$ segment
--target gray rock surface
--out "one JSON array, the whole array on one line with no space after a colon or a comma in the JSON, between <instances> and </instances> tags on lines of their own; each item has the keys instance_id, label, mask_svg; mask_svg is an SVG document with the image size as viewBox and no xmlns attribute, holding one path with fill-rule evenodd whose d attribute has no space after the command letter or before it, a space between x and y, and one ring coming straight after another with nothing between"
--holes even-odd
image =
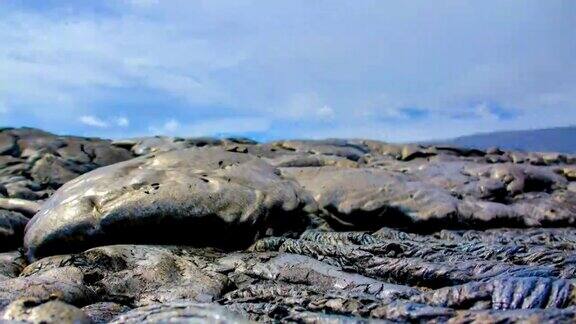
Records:
<instances>
[{"instance_id":1,"label":"gray rock surface","mask_svg":"<svg viewBox=\"0 0 576 324\"><path fill-rule=\"evenodd\" d=\"M17 212L22 214L28 217L34 216L40 209L40 204L36 202L22 199L14 198L0 198L0 209L10 211Z\"/></svg>"},{"instance_id":2,"label":"gray rock surface","mask_svg":"<svg viewBox=\"0 0 576 324\"><path fill-rule=\"evenodd\" d=\"M17 251L7 252L0 253L0 282L8 279L17 277L19 275L26 265L26 261L22 254Z\"/></svg>"},{"instance_id":3,"label":"gray rock surface","mask_svg":"<svg viewBox=\"0 0 576 324\"><path fill-rule=\"evenodd\" d=\"M0 281L0 309L5 308L8 304L21 298L32 298L42 301L47 301L55 299L78 306L90 303L95 299L94 292L84 285L84 276L82 272L75 268L71 267L62 267L53 269L34 276L24 277L17 277Z\"/></svg>"},{"instance_id":4,"label":"gray rock surface","mask_svg":"<svg viewBox=\"0 0 576 324\"><path fill-rule=\"evenodd\" d=\"M0 313L4 320L58 322L132 323L147 322L294 322L309 323L424 322L447 323L494 322L573 322L576 318L576 155L504 151L497 148L481 150L435 145L398 145L369 140L279 141L259 144L246 139L186 138L157 137L115 141L54 135L34 129L4 129L0 131Z\"/></svg>"},{"instance_id":5,"label":"gray rock surface","mask_svg":"<svg viewBox=\"0 0 576 324\"><path fill-rule=\"evenodd\" d=\"M223 307L212 304L201 304L185 302L173 303L153 305L141 308L138 308L121 315L109 323L189 323L193 324L210 323L251 323L237 314L227 310Z\"/></svg>"},{"instance_id":6,"label":"gray rock surface","mask_svg":"<svg viewBox=\"0 0 576 324\"><path fill-rule=\"evenodd\" d=\"M53 301L44 302L30 298L22 298L11 303L4 311L3 319L13 321L19 321L36 324L64 323L85 324L93 323L80 309L57 300Z\"/></svg>"},{"instance_id":7,"label":"gray rock surface","mask_svg":"<svg viewBox=\"0 0 576 324\"><path fill-rule=\"evenodd\" d=\"M8 251L17 247L20 245L24 234L24 228L28 222L28 218L24 217L22 214L5 210L0 210L0 252Z\"/></svg>"},{"instance_id":8,"label":"gray rock surface","mask_svg":"<svg viewBox=\"0 0 576 324\"><path fill-rule=\"evenodd\" d=\"M27 266L20 275L29 280L43 276L47 273L73 272L79 275L85 287L94 292L98 302L113 302L134 307L160 302L169 302L177 300L193 300L197 302L211 302L221 297L228 288L230 280L224 275L211 269L211 263L220 253L204 249L183 248L166 246L136 245L114 245L94 248L75 255L62 255L44 258ZM78 296L80 300L68 301L81 305L86 296Z\"/></svg>"},{"instance_id":9,"label":"gray rock surface","mask_svg":"<svg viewBox=\"0 0 576 324\"><path fill-rule=\"evenodd\" d=\"M97 303L91 304L82 308L82 310L86 316L88 316L92 322L97 324L102 323L107 323L109 322L121 314L127 312L131 310L131 308L125 305L120 304L112 302L101 302Z\"/></svg>"},{"instance_id":10,"label":"gray rock surface","mask_svg":"<svg viewBox=\"0 0 576 324\"><path fill-rule=\"evenodd\" d=\"M72 180L60 189L42 208L27 227L24 245L30 258L104 244L145 241L192 243L225 247L237 247L248 246L258 237L278 231L297 230L306 225L305 213L314 211L314 203L298 184L281 178L277 170L263 160L248 154L231 152L218 148L193 148L146 156L99 169Z\"/></svg>"}]
</instances>

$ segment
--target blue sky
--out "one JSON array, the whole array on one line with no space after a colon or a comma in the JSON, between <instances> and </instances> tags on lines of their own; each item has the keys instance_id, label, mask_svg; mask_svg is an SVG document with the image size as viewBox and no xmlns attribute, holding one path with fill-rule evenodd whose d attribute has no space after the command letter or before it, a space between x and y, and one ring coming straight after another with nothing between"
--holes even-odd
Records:
<instances>
[{"instance_id":1,"label":"blue sky","mask_svg":"<svg viewBox=\"0 0 576 324\"><path fill-rule=\"evenodd\" d=\"M242 135L258 139L351 137L401 141L426 140L496 130L576 125L576 1L487 0L481 1L447 0L443 1L319 0L262 1L238 0L172 0L30 1L2 0L0 6L0 126L33 126L59 133L119 138L158 134L179 136Z\"/></svg>"}]
</instances>

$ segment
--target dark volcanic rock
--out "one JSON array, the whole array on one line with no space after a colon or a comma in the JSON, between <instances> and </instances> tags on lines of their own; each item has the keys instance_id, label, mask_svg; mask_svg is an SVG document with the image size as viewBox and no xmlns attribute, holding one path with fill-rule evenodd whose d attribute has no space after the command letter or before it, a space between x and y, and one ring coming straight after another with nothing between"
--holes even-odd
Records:
<instances>
[{"instance_id":1,"label":"dark volcanic rock","mask_svg":"<svg viewBox=\"0 0 576 324\"><path fill-rule=\"evenodd\" d=\"M0 309L4 309L8 304L20 298L32 298L44 302L51 300L56 299L75 305L84 305L90 303L95 297L94 292L84 285L84 275L78 269L71 267L62 267L43 272L35 276L25 277L18 277L0 281Z\"/></svg>"},{"instance_id":2,"label":"dark volcanic rock","mask_svg":"<svg viewBox=\"0 0 576 324\"><path fill-rule=\"evenodd\" d=\"M131 309L127 306L123 305L112 302L100 302L83 307L82 310L91 320L94 323L108 323L113 319L121 314L126 312Z\"/></svg>"},{"instance_id":3,"label":"dark volcanic rock","mask_svg":"<svg viewBox=\"0 0 576 324\"><path fill-rule=\"evenodd\" d=\"M317 154L343 157L351 160L356 161L365 155L369 150L365 147L348 141L342 140L307 141L304 141L285 141L274 143L277 146L281 148L299 153L312 154Z\"/></svg>"},{"instance_id":4,"label":"dark volcanic rock","mask_svg":"<svg viewBox=\"0 0 576 324\"><path fill-rule=\"evenodd\" d=\"M0 209L20 213L29 217L34 216L40 209L40 204L35 202L16 198L0 198Z\"/></svg>"},{"instance_id":5,"label":"dark volcanic rock","mask_svg":"<svg viewBox=\"0 0 576 324\"><path fill-rule=\"evenodd\" d=\"M59 136L32 129L5 129L0 131L0 241L0 287L0 314L7 320L58 322L69 321L105 323L160 322L296 322L307 323L424 322L447 323L493 322L574 322L576 314L576 155L511 152L495 148L484 151L437 145L398 145L368 140L279 141L260 144L245 139L187 138L157 137L118 141ZM25 237L22 242L22 229L26 222Z\"/></svg>"},{"instance_id":6,"label":"dark volcanic rock","mask_svg":"<svg viewBox=\"0 0 576 324\"><path fill-rule=\"evenodd\" d=\"M219 139L206 137L204 138L188 138L188 139L173 137L158 136L154 137L149 137L114 141L112 144L118 147L129 149L134 155L139 156L154 153L168 152L169 151L195 147L212 146L218 146L222 145L226 142Z\"/></svg>"},{"instance_id":7,"label":"dark volcanic rock","mask_svg":"<svg viewBox=\"0 0 576 324\"><path fill-rule=\"evenodd\" d=\"M18 252L4 252L0 254L0 282L8 279L17 277L26 265L24 257Z\"/></svg>"},{"instance_id":8,"label":"dark volcanic rock","mask_svg":"<svg viewBox=\"0 0 576 324\"><path fill-rule=\"evenodd\" d=\"M133 310L121 315L109 323L240 323L251 323L243 319L236 313L226 310L224 307L212 304L201 304L184 302L173 303L153 305Z\"/></svg>"},{"instance_id":9,"label":"dark volcanic rock","mask_svg":"<svg viewBox=\"0 0 576 324\"><path fill-rule=\"evenodd\" d=\"M435 188L422 182L412 181L404 175L378 169L360 168L288 168L283 170L283 174L296 180L306 189L310 191L334 226L358 229L377 229L385 225L397 226L409 223L449 217L457 215L458 200L447 192Z\"/></svg>"},{"instance_id":10,"label":"dark volcanic rock","mask_svg":"<svg viewBox=\"0 0 576 324\"><path fill-rule=\"evenodd\" d=\"M34 278L41 277L46 273L59 273L65 269L71 269L82 276L85 286L96 293L98 302L114 302L132 306L142 306L157 302L167 302L186 299L201 302L210 302L219 298L229 286L229 280L226 276L215 271L209 266L220 253L203 249L181 248L166 246L126 245L115 245L91 249L77 255L63 255L48 257L31 264L23 270L22 275L27 278Z\"/></svg>"},{"instance_id":11,"label":"dark volcanic rock","mask_svg":"<svg viewBox=\"0 0 576 324\"><path fill-rule=\"evenodd\" d=\"M248 154L229 152L219 148L193 148L143 157L96 170L69 182L54 195L28 225L25 240L25 246L31 258L107 243L150 241L192 242L228 247L246 247L261 235L301 228L306 225L305 211L314 211L314 204L298 184L281 178L275 168L258 158Z\"/></svg>"},{"instance_id":12,"label":"dark volcanic rock","mask_svg":"<svg viewBox=\"0 0 576 324\"><path fill-rule=\"evenodd\" d=\"M19 246L24 234L24 229L29 219L25 217L21 214L16 212L12 212L4 210L0 210L0 252L2 252L15 248Z\"/></svg>"},{"instance_id":13,"label":"dark volcanic rock","mask_svg":"<svg viewBox=\"0 0 576 324\"><path fill-rule=\"evenodd\" d=\"M55 323L65 323L88 324L93 323L81 310L75 307L59 301L51 301L44 303L41 302L32 298L23 298L13 302L5 309L3 318L7 320L38 324Z\"/></svg>"},{"instance_id":14,"label":"dark volcanic rock","mask_svg":"<svg viewBox=\"0 0 576 324\"><path fill-rule=\"evenodd\" d=\"M112 145L111 141L97 139L68 136L59 136L35 129L26 128L6 129L0 130L0 184L6 188L9 197L32 200L45 199L50 195L52 190L56 189L68 181L84 173L99 167L130 159L134 156L130 151Z\"/></svg>"}]
</instances>

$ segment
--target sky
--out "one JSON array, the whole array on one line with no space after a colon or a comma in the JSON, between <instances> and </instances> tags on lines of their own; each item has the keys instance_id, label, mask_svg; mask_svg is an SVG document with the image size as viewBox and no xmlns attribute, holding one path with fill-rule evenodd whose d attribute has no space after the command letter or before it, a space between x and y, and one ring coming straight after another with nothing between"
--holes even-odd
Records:
<instances>
[{"instance_id":1,"label":"sky","mask_svg":"<svg viewBox=\"0 0 576 324\"><path fill-rule=\"evenodd\" d=\"M285 138L369 138L395 142L424 141L481 132L576 125L576 1L568 0L445 0L441 1L323 0L119 0L80 1L48 0L40 1L2 0L0 6L0 126L36 127L61 134L122 138L153 135L186 136L247 136L261 141Z\"/></svg>"}]
</instances>

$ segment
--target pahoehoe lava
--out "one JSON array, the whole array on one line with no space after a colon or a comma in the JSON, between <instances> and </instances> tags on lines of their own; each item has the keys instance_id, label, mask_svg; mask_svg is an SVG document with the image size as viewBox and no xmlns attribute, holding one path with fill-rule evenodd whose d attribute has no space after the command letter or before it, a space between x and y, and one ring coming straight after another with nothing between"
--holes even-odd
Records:
<instances>
[{"instance_id":1,"label":"pahoehoe lava","mask_svg":"<svg viewBox=\"0 0 576 324\"><path fill-rule=\"evenodd\" d=\"M451 323L490 322L576 322L576 155L549 153L503 151L497 148L483 150L433 145L399 145L370 140L300 140L259 143L243 138L189 138L149 137L117 141L56 135L33 128L0 129L0 319L37 323L248 322L290 322L309 323L422 322Z\"/></svg>"}]
</instances>

